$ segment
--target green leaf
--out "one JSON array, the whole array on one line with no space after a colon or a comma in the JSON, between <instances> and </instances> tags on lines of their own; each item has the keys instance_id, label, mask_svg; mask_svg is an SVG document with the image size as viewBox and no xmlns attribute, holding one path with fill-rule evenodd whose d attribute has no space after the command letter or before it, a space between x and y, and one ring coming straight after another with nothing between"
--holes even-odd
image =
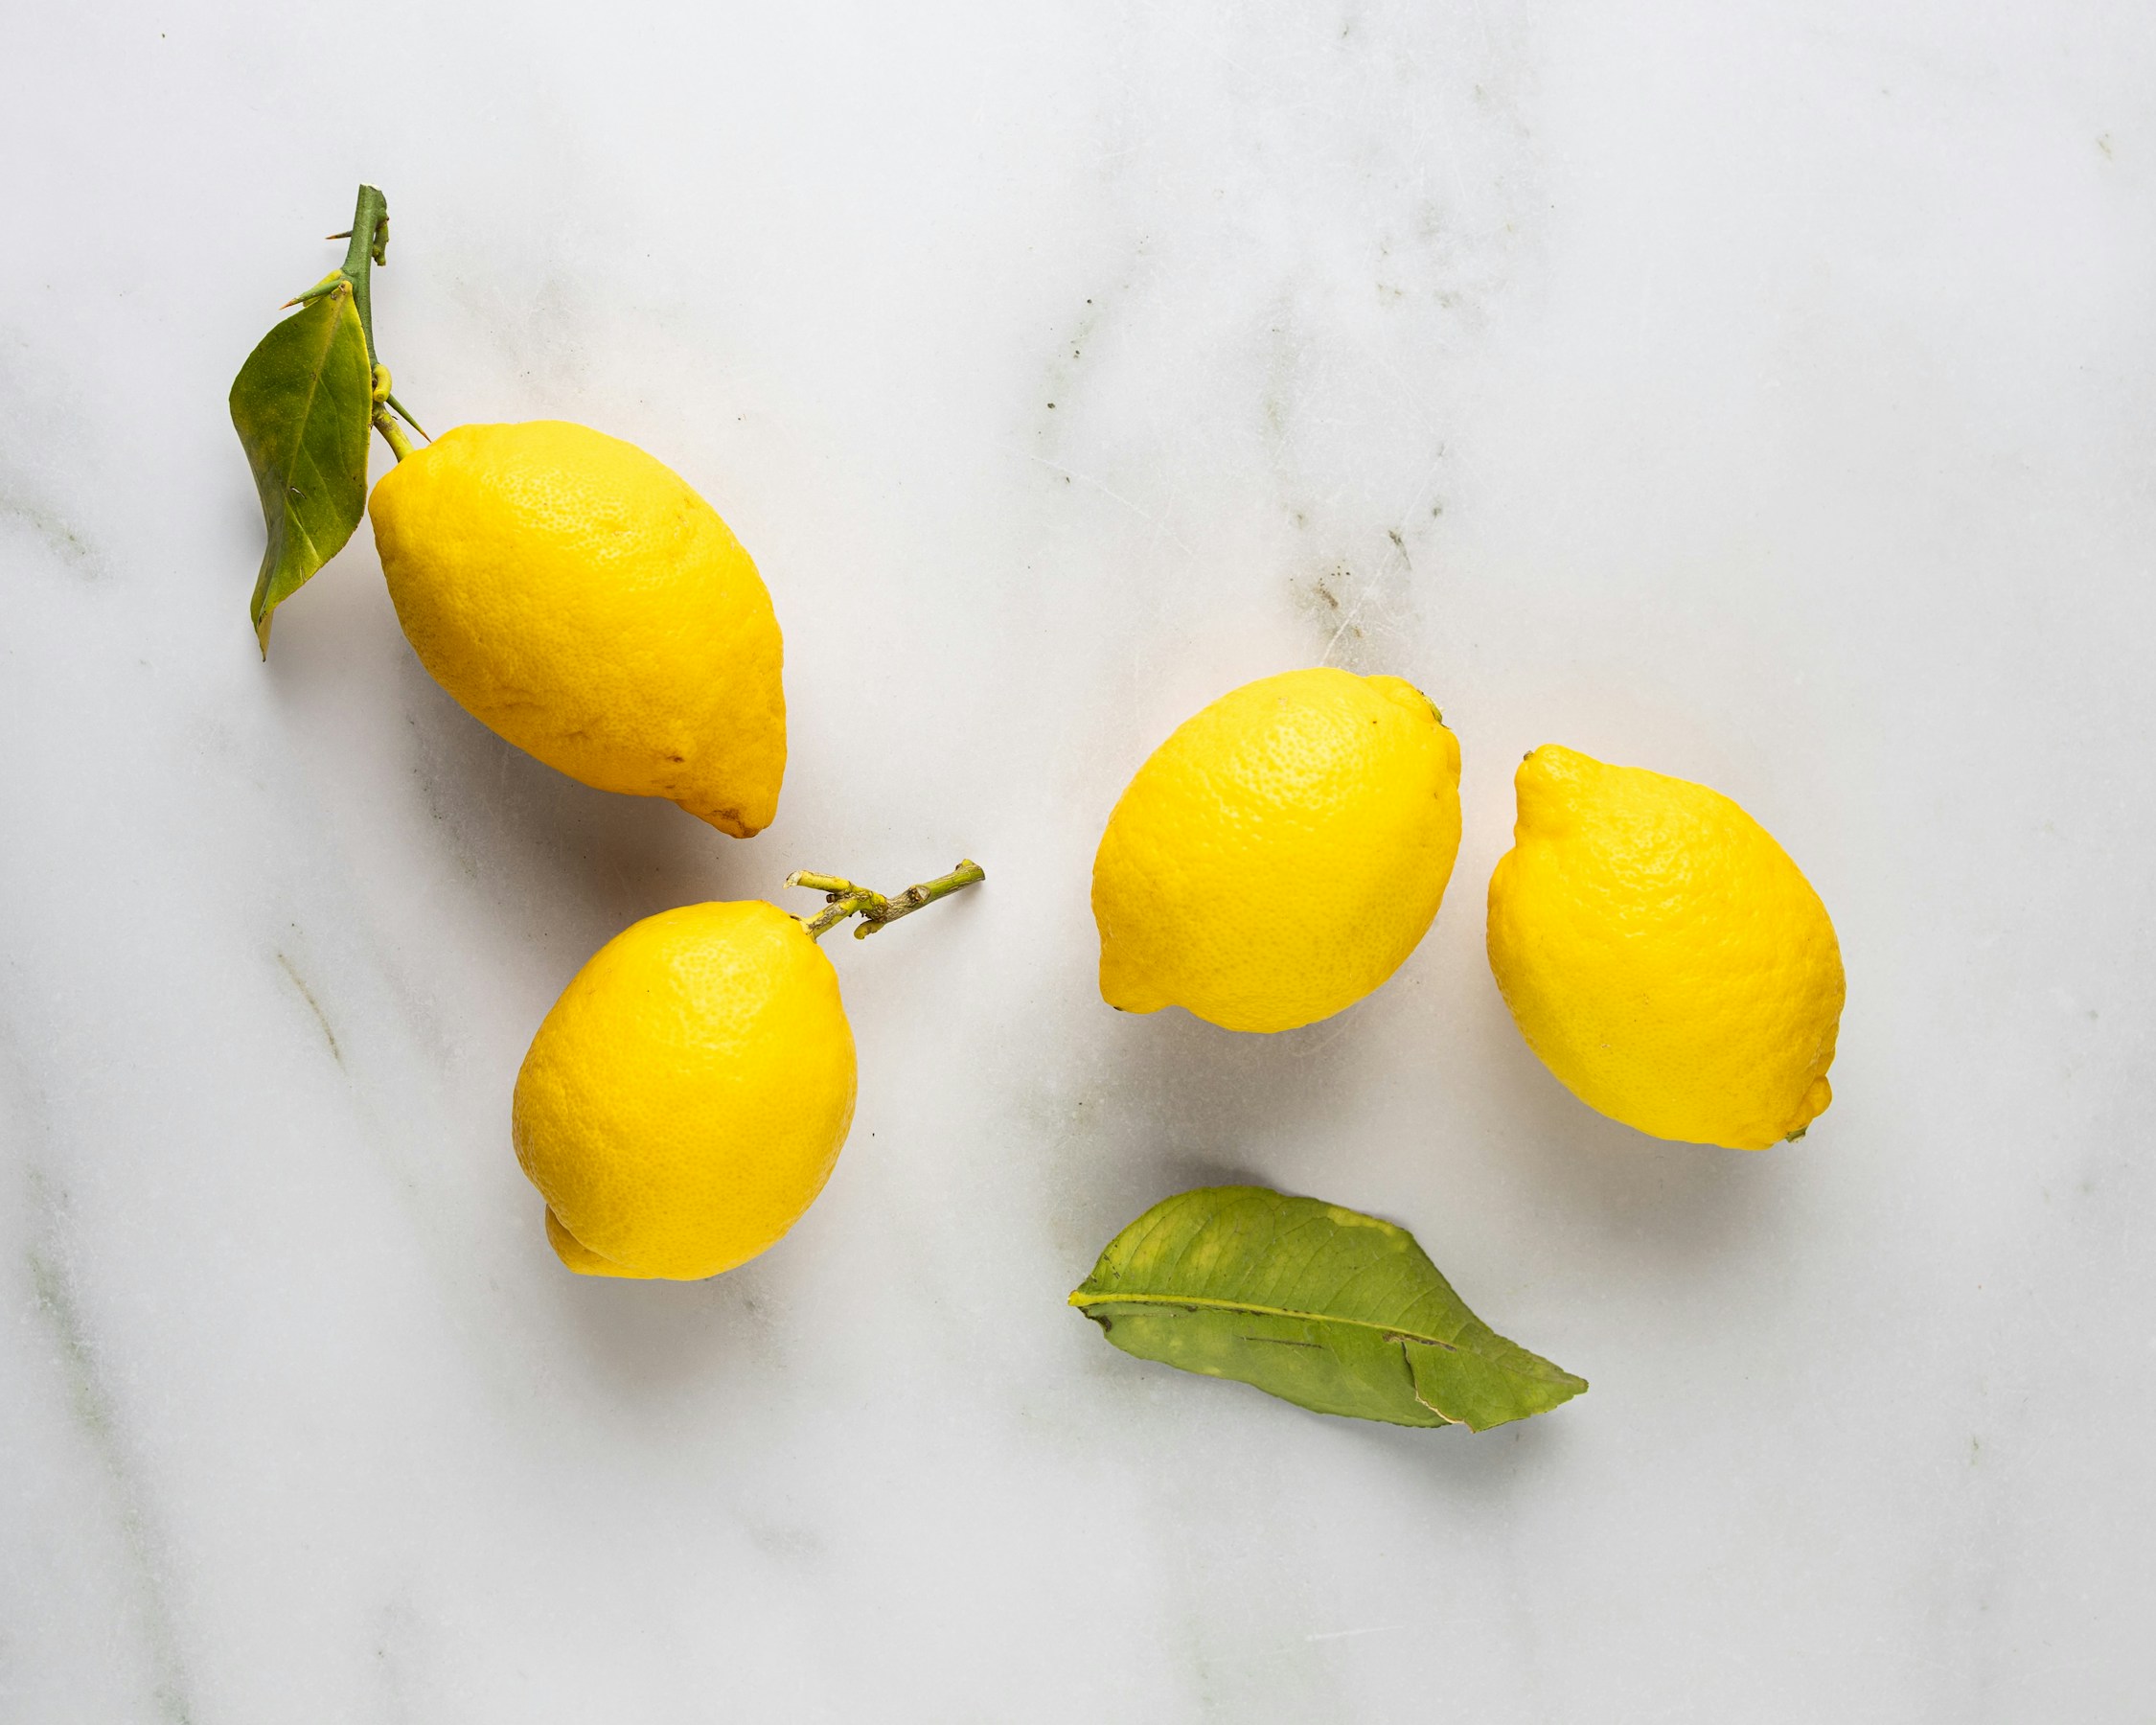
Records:
<instances>
[{"instance_id":1,"label":"green leaf","mask_svg":"<svg viewBox=\"0 0 2156 1725\"><path fill-rule=\"evenodd\" d=\"M246 359L232 386L229 409L254 472L264 517L267 540L251 605L251 617L265 656L273 610L346 543L364 513L369 433L372 417L373 367L349 281L343 281L273 328Z\"/></svg>"},{"instance_id":2,"label":"green leaf","mask_svg":"<svg viewBox=\"0 0 2156 1725\"><path fill-rule=\"evenodd\" d=\"M1190 1190L1156 1205L1113 1239L1069 1301L1101 1326L1111 1342L1131 1354L1204 1374L1236 1379L1319 1413L1427 1427L1459 1422L1476 1431L1543 1413L1586 1391L1587 1383L1496 1334L1468 1310L1411 1235L1394 1225L1322 1202L1250 1185Z\"/></svg>"}]
</instances>

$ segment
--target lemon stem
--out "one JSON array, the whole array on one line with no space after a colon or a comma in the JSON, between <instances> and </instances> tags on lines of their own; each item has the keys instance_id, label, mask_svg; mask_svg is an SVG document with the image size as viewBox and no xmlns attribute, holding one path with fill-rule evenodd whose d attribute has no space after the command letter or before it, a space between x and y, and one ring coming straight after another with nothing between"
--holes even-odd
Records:
<instances>
[{"instance_id":1,"label":"lemon stem","mask_svg":"<svg viewBox=\"0 0 2156 1725\"><path fill-rule=\"evenodd\" d=\"M857 939L865 937L891 922L985 879L985 870L968 859L947 874L911 886L890 898L840 877L797 870L787 878L785 886L824 892L827 908L803 923L813 940L858 913L863 920L853 930Z\"/></svg>"},{"instance_id":2,"label":"lemon stem","mask_svg":"<svg viewBox=\"0 0 2156 1725\"><path fill-rule=\"evenodd\" d=\"M385 406L378 405L374 412L372 424L389 445L397 461L401 462L412 453L412 446Z\"/></svg>"},{"instance_id":3,"label":"lemon stem","mask_svg":"<svg viewBox=\"0 0 2156 1725\"><path fill-rule=\"evenodd\" d=\"M386 366L376 363L373 370L372 423L390 446L397 461L401 462L411 453L411 446L391 412L402 413L392 393L392 377Z\"/></svg>"}]
</instances>

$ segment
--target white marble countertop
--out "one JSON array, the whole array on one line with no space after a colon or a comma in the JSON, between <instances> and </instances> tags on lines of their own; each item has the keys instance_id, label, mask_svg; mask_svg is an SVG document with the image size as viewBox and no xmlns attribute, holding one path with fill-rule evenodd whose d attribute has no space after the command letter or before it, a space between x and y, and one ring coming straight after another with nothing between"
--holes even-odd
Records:
<instances>
[{"instance_id":1,"label":"white marble countertop","mask_svg":"<svg viewBox=\"0 0 2156 1725\"><path fill-rule=\"evenodd\" d=\"M8 217L0 259L0 1715L11 1721L1059 1721L2012 1722L2151 1717L2150 1218L2156 587L2156 35L2114 0L1266 6L611 7L121 5L0 19ZM405 649L366 535L282 611L266 667L245 624L260 528L224 391L280 300L328 269L361 177L388 192L396 237L375 290L381 352L424 422L564 416L634 439L692 478L759 558L786 629L792 757L779 821L749 843L555 775L467 720ZM510 1081L544 1006L593 948L639 914L704 898L771 894L800 865L902 886L970 853L990 884L837 959L862 1053L859 1120L827 1195L768 1257L708 1285L620 1285L563 1274L506 1138ZM1652 1142L1576 1106L1520 1043L1481 958L1481 891L1509 833L1511 765L1545 740L1715 784L1781 836L1835 913L1850 974L1833 1108L1802 1144L1755 1157ZM1101 1005L1085 883L1115 791L1176 720L1249 677L1318 661L1407 674L1437 697L1465 747L1466 841L1437 929L1388 987L1335 1022L1269 1040ZM1315 1193L1405 1222L1494 1325L1593 1380L1586 1399L1483 1438L1342 1422L1119 1355L1062 1301L1116 1228L1168 1191L1230 1175Z\"/></svg>"}]
</instances>

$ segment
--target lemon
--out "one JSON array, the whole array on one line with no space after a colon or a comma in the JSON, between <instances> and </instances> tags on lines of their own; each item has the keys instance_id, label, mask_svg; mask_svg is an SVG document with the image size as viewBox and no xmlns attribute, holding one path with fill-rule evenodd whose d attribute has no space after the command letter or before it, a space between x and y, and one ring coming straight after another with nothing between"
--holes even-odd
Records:
<instances>
[{"instance_id":1,"label":"lemon","mask_svg":"<svg viewBox=\"0 0 2156 1725\"><path fill-rule=\"evenodd\" d=\"M546 1234L565 1265L584 1274L682 1280L711 1276L759 1254L785 1234L823 1187L848 1132L856 1097L856 1051L833 967L799 921L767 903L703 903L638 921L601 949L571 982L541 1024L516 1081L513 1134L519 1163L547 1203Z\"/></svg>"},{"instance_id":2,"label":"lemon","mask_svg":"<svg viewBox=\"0 0 2156 1725\"><path fill-rule=\"evenodd\" d=\"M726 833L746 838L774 817L786 755L781 637L768 592L752 562L722 519L678 475L632 445L573 424L543 422L459 426L401 460L376 487L368 507L389 589L403 631L424 667L467 711L509 741L567 774L607 791L669 798Z\"/></svg>"},{"instance_id":3,"label":"lemon","mask_svg":"<svg viewBox=\"0 0 2156 1725\"><path fill-rule=\"evenodd\" d=\"M1458 744L1431 701L1404 679L1322 668L1267 677L1225 695L1179 727L1141 767L1115 806L1096 853L1090 896L1101 941L1100 992L1111 1006L1146 1013L1173 1003L1227 1029L1266 1032L1305 1024L1342 1010L1386 981L1432 926L1453 867L1460 836Z\"/></svg>"},{"instance_id":4,"label":"lemon","mask_svg":"<svg viewBox=\"0 0 2156 1725\"><path fill-rule=\"evenodd\" d=\"M1499 986L1525 1040L1554 1074L1590 1107L1656 1137L1756 1150L1801 1132L1831 1101L1828 1079L1846 987L1837 939L1823 903L1781 846L1733 801L1703 786L1546 745L1529 753L1516 773L1516 844L1498 863L1488 889L1488 956Z\"/></svg>"}]
</instances>

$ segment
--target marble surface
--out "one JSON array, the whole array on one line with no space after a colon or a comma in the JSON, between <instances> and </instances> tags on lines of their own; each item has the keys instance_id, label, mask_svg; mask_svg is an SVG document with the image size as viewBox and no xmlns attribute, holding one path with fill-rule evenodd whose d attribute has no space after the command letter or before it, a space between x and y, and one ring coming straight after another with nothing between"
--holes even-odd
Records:
<instances>
[{"instance_id":1,"label":"marble surface","mask_svg":"<svg viewBox=\"0 0 2156 1725\"><path fill-rule=\"evenodd\" d=\"M20 1721L2021 1721L2151 1714L2150 1229L2156 390L2156 34L2121 0L1191 5L154 7L126 0L0 18L9 240L0 249L0 1716ZM281 300L329 268L359 178L385 188L396 225L376 315L401 395L426 423L559 415L638 440L697 482L760 559L787 633L793 753L779 822L750 843L557 776L474 725L424 676L399 635L366 535L282 612L266 667L245 625L259 527L224 390ZM828 1193L778 1250L709 1285L622 1285L564 1275L506 1141L509 1085L539 1016L588 953L639 914L833 868L896 887L971 854L990 884L837 958L862 1052L859 1121ZM1752 1157L1649 1141L1573 1104L1516 1037L1480 956L1482 886L1509 837L1511 764L1544 740L1714 783L1782 836L1836 915L1850 976L1833 1109L1801 1145ZM1085 887L1096 833L1124 777L1177 720L1239 680L1315 661L1405 673L1435 693L1465 746L1466 842L1438 927L1388 986L1335 1022L1269 1040L1101 1006ZM1230 1176L1318 1193L1411 1225L1485 1318L1594 1382L1556 1415L1476 1438L1341 1422L1118 1355L1062 1300L1118 1226L1168 1191Z\"/></svg>"}]
</instances>

